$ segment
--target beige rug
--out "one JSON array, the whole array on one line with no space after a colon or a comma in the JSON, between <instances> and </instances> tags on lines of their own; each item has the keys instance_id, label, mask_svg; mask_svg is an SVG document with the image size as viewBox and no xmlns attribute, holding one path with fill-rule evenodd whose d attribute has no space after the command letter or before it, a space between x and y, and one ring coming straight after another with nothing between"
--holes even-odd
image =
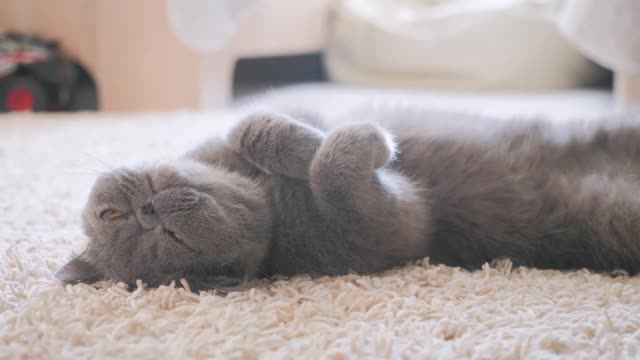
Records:
<instances>
[{"instance_id":1,"label":"beige rug","mask_svg":"<svg viewBox=\"0 0 640 360\"><path fill-rule=\"evenodd\" d=\"M103 358L136 359L224 358L237 359L270 358L303 359L385 358L502 359L535 358L595 359L640 358L640 278L611 278L581 271L568 273L511 268L507 262L472 273L452 268L431 266L426 261L373 276L347 276L312 280L306 277L258 283L252 290L221 296L214 293L193 294L171 287L139 289L131 293L111 284L64 286L56 282L51 274L67 260L72 250L81 250L84 241L78 217L95 171L105 170L94 157L115 165L178 154L228 123L228 114L185 114L122 116L0 116L0 358Z\"/></svg>"}]
</instances>

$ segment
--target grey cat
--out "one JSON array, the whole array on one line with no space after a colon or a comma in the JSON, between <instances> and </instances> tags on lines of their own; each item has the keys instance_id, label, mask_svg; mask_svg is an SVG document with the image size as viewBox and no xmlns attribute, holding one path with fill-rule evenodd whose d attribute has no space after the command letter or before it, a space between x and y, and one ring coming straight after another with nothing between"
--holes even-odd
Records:
<instances>
[{"instance_id":1,"label":"grey cat","mask_svg":"<svg viewBox=\"0 0 640 360\"><path fill-rule=\"evenodd\" d=\"M573 137L561 143L547 138L539 125L504 131L482 137L430 136L427 131L399 131L397 140L385 129L372 123L351 123L326 131L283 114L264 112L250 115L234 126L226 139L211 140L173 163L130 169L117 169L97 179L82 218L89 241L86 250L55 273L61 281L90 283L104 278L133 285L138 278L152 287L185 277L192 290L242 288L249 280L279 274L339 275L350 272L373 273L428 256L433 263L476 269L496 258L510 258L518 266L561 269L587 268L596 271L624 270L634 275L640 268L640 127L627 126L609 130L601 129L586 137Z\"/></svg>"}]
</instances>

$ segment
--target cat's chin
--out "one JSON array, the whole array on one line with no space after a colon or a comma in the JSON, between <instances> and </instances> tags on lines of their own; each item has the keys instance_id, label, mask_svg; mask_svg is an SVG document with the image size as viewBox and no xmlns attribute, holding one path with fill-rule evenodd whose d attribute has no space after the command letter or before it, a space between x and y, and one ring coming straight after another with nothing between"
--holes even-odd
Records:
<instances>
[{"instance_id":1,"label":"cat's chin","mask_svg":"<svg viewBox=\"0 0 640 360\"><path fill-rule=\"evenodd\" d=\"M54 274L55 278L62 282L74 284L79 283L86 283L88 284L96 282L105 278L104 274L102 274L92 262L88 260L84 254L82 254L75 257L70 261L59 269Z\"/></svg>"}]
</instances>

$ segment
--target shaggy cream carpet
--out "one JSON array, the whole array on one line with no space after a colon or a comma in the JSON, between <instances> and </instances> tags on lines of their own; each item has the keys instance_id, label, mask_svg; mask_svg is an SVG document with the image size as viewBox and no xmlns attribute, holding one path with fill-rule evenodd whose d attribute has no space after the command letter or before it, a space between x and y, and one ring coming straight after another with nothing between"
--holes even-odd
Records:
<instances>
[{"instance_id":1,"label":"shaggy cream carpet","mask_svg":"<svg viewBox=\"0 0 640 360\"><path fill-rule=\"evenodd\" d=\"M453 268L429 265L427 260L370 277L353 275L313 280L305 276L255 284L253 289L224 296L212 292L193 294L174 286L128 292L122 286L109 284L62 286L51 275L69 258L71 251L82 249L85 239L80 230L79 214L96 171L105 170L99 160L118 165L179 154L229 122L229 113L194 114L181 113L126 116L82 115L0 116L0 358L104 358L137 359L223 358L238 359L271 358L300 359L390 358L499 359L537 358L604 359L640 358L640 277L608 277L581 271L568 273L512 268L507 261L472 273Z\"/></svg>"}]
</instances>

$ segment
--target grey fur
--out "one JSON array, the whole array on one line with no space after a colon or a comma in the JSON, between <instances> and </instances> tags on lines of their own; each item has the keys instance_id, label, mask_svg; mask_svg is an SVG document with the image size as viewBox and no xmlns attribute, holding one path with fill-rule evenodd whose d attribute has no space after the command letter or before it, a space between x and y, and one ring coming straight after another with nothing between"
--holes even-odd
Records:
<instances>
[{"instance_id":1,"label":"grey fur","mask_svg":"<svg viewBox=\"0 0 640 360\"><path fill-rule=\"evenodd\" d=\"M90 282L103 278L134 284L138 278L154 286L185 277L194 289L242 287L250 279L273 275L371 273L427 256L434 262L474 269L496 258L511 258L516 265L563 269L587 268L596 271L624 270L635 275L640 267L640 127L630 126L598 130L590 135L569 137L562 143L549 138L541 125L510 127L481 136L433 136L415 126L415 131L398 128L397 144L388 131L372 123L349 123L325 132L281 114L264 112L248 116L233 127L226 140L211 140L171 164L116 170L96 181L84 214L84 227L90 240L86 250L56 273L60 280ZM99 216L106 209L123 210L125 217L107 221Z\"/></svg>"}]
</instances>

